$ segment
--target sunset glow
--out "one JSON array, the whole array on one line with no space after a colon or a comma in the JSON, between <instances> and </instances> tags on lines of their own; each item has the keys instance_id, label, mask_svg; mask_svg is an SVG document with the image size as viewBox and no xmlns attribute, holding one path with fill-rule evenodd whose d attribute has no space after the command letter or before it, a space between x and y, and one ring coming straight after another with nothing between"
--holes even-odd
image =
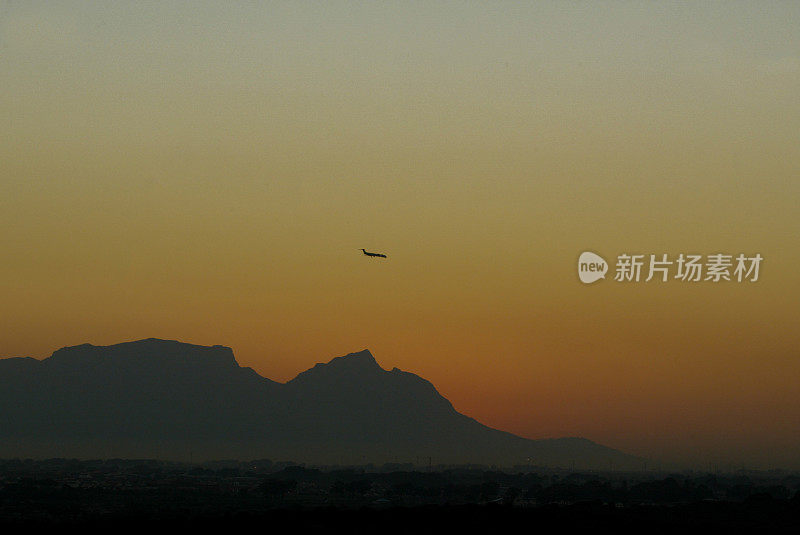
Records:
<instances>
[{"instance_id":1,"label":"sunset glow","mask_svg":"<svg viewBox=\"0 0 800 535\"><path fill-rule=\"evenodd\" d=\"M459 410L485 424L530 438L580 436L643 457L707 468L710 464L800 468L800 276L800 168L800 3L620 4L612 10L593 4L328 4L170 3L42 4L4 3L0 17L0 240L0 356L45 357L64 345L106 344L152 337L232 347L239 363L282 383L317 363L367 347L386 370L397 367L429 379ZM582 251L595 251L611 261L620 253L759 253L764 260L757 283L660 282L580 284L575 270ZM385 260L364 257L359 248L388 254Z\"/></svg>"}]
</instances>

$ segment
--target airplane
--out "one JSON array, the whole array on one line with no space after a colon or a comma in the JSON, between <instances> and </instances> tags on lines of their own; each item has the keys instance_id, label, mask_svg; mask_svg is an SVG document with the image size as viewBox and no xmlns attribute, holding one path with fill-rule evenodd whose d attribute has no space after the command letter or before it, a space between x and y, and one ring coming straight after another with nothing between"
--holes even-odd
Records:
<instances>
[{"instance_id":1,"label":"airplane","mask_svg":"<svg viewBox=\"0 0 800 535\"><path fill-rule=\"evenodd\" d=\"M368 253L364 248L360 249L363 253L365 255L369 257L373 257L388 258L385 254L369 252Z\"/></svg>"}]
</instances>

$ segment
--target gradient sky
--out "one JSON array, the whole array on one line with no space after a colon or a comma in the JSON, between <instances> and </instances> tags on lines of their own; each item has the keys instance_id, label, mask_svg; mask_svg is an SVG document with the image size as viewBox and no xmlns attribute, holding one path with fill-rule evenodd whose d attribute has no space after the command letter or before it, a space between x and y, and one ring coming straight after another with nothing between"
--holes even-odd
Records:
<instances>
[{"instance_id":1,"label":"gradient sky","mask_svg":"<svg viewBox=\"0 0 800 535\"><path fill-rule=\"evenodd\" d=\"M52 2L0 2L0 355L45 357L60 346L155 337L232 346L240 363L281 381L321 361L367 347L388 370L395 366L429 378L458 409L485 423L529 437L582 436L640 455L702 466L800 467L800 142L800 3L792 2L458 3ZM759 253L765 258L758 283L579 283L575 263L585 249L613 258L619 253ZM360 247L388 253L388 262L360 257Z\"/></svg>"}]
</instances>

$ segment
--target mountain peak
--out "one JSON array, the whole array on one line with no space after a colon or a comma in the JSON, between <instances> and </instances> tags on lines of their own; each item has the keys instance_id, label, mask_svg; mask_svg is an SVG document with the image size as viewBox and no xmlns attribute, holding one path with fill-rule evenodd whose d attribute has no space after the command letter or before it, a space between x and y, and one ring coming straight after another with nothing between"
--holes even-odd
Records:
<instances>
[{"instance_id":1,"label":"mountain peak","mask_svg":"<svg viewBox=\"0 0 800 535\"><path fill-rule=\"evenodd\" d=\"M315 367L341 368L351 370L365 370L384 371L377 362L374 357L368 349L366 349L348 354L343 356L333 358L327 363L318 363Z\"/></svg>"},{"instance_id":2,"label":"mountain peak","mask_svg":"<svg viewBox=\"0 0 800 535\"><path fill-rule=\"evenodd\" d=\"M303 382L313 377L319 378L326 377L348 378L351 379L371 377L377 373L386 372L377 362L371 353L367 348L363 350L334 358L326 363L318 363L313 367L301 373L289 382L294 383Z\"/></svg>"},{"instance_id":3,"label":"mountain peak","mask_svg":"<svg viewBox=\"0 0 800 535\"><path fill-rule=\"evenodd\" d=\"M365 349L360 351L347 354L343 356L332 359L328 364L336 362L342 363L347 362L348 364L357 365L379 366L374 357L368 349Z\"/></svg>"},{"instance_id":4,"label":"mountain peak","mask_svg":"<svg viewBox=\"0 0 800 535\"><path fill-rule=\"evenodd\" d=\"M367 349L331 359L328 363L317 363L312 370L319 368L338 369L351 371L355 370L376 371L384 371L377 362L374 357L368 349Z\"/></svg>"}]
</instances>

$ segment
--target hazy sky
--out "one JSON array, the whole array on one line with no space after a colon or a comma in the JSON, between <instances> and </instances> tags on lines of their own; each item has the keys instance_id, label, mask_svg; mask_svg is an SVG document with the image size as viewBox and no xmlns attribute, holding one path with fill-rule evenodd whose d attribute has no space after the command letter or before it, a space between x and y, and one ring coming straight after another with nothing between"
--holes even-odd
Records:
<instances>
[{"instance_id":1,"label":"hazy sky","mask_svg":"<svg viewBox=\"0 0 800 535\"><path fill-rule=\"evenodd\" d=\"M449 3L53 2L4 1L0 11L0 355L44 357L63 345L112 343L148 337L233 346L239 361L276 380L286 380L317 362L367 347L384 367L413 371L431 380L456 408L490 425L529 437L582 436L640 455L685 462L800 467L800 214L800 2ZM765 258L757 283L617 283L610 279L585 287L576 276L577 256L588 249L612 259L619 253L759 253ZM388 253L388 262L360 257L360 247Z\"/></svg>"}]
</instances>

